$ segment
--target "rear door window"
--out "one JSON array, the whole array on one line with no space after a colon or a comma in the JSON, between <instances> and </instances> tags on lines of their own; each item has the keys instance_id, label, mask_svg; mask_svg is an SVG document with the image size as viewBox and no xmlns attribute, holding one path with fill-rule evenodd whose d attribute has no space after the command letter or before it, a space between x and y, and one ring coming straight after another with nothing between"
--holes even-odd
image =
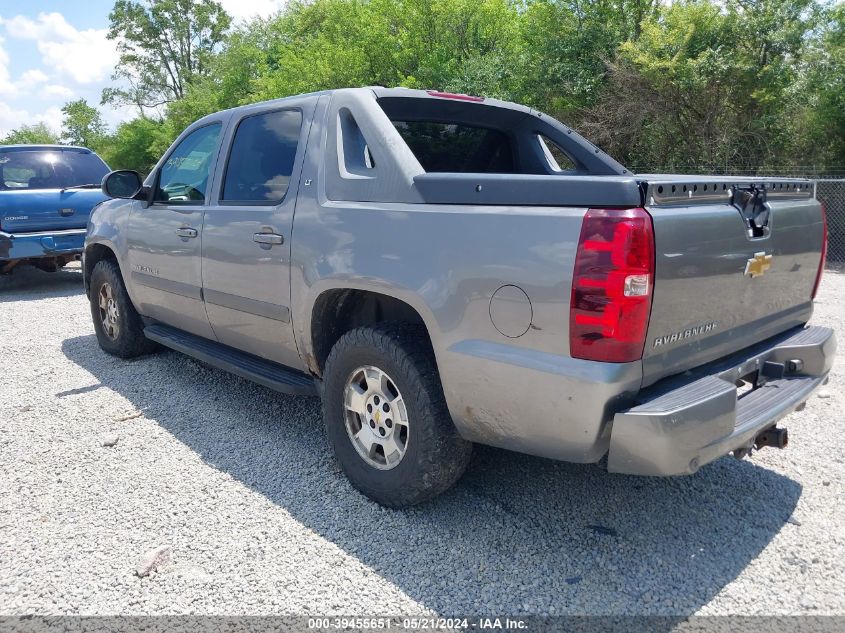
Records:
<instances>
[{"instance_id":1,"label":"rear door window","mask_svg":"<svg viewBox=\"0 0 845 633\"><path fill-rule=\"evenodd\" d=\"M108 173L108 166L95 154L70 150L33 150L23 151L0 152L0 190L33 190L56 189L89 184L99 184L104 176Z\"/></svg>"},{"instance_id":2,"label":"rear door window","mask_svg":"<svg viewBox=\"0 0 845 633\"><path fill-rule=\"evenodd\" d=\"M277 205L283 200L289 187L291 175L293 171L302 122L302 113L298 110L281 110L245 117L239 124L235 133L227 165L221 200L233 204Z\"/></svg>"},{"instance_id":3,"label":"rear door window","mask_svg":"<svg viewBox=\"0 0 845 633\"><path fill-rule=\"evenodd\" d=\"M428 121L393 121L394 125L426 172L491 173L514 173L515 169L513 148L509 136L500 130L453 123L444 123Z\"/></svg>"}]
</instances>

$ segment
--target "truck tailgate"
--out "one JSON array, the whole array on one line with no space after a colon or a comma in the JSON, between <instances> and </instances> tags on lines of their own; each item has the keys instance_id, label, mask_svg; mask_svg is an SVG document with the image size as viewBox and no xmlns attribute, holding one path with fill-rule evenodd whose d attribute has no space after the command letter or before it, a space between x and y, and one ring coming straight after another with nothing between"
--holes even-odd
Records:
<instances>
[{"instance_id":1,"label":"truck tailgate","mask_svg":"<svg viewBox=\"0 0 845 633\"><path fill-rule=\"evenodd\" d=\"M35 190L8 190L0 191L0 230L10 233L24 233L55 230L80 229L86 227L91 208L106 198L99 189L39 189Z\"/></svg>"},{"instance_id":2,"label":"truck tailgate","mask_svg":"<svg viewBox=\"0 0 845 633\"><path fill-rule=\"evenodd\" d=\"M812 293L819 268L823 239L822 213L810 181L787 179L746 179L687 176L644 176L642 182L646 206L653 219L655 239L655 280L652 309L643 357L644 386L742 349L807 321L812 313Z\"/></svg>"}]
</instances>

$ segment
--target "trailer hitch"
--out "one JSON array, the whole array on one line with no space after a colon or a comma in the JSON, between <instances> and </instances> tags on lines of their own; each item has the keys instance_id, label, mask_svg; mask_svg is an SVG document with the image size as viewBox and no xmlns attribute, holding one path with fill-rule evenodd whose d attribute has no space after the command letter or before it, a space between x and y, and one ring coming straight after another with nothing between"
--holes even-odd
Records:
<instances>
[{"instance_id":1,"label":"trailer hitch","mask_svg":"<svg viewBox=\"0 0 845 633\"><path fill-rule=\"evenodd\" d=\"M786 428L781 428L771 427L759 433L754 442L756 450L768 446L779 448L781 449L786 447L788 443L788 433Z\"/></svg>"},{"instance_id":2,"label":"trailer hitch","mask_svg":"<svg viewBox=\"0 0 845 633\"><path fill-rule=\"evenodd\" d=\"M764 447L773 447L781 449L785 448L788 444L788 433L786 428L779 428L772 426L762 431L752 440L746 445L733 450L732 455L739 460L751 455L753 450L759 450Z\"/></svg>"}]
</instances>

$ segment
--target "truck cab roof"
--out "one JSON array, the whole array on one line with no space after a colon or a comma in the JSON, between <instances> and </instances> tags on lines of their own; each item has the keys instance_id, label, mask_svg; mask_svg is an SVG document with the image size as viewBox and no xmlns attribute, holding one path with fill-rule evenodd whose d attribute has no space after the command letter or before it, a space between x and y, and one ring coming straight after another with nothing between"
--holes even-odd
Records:
<instances>
[{"instance_id":1,"label":"truck cab roof","mask_svg":"<svg viewBox=\"0 0 845 633\"><path fill-rule=\"evenodd\" d=\"M95 153L87 147L53 144L16 144L14 145L0 145L0 152L31 151L71 151L81 153Z\"/></svg>"},{"instance_id":2,"label":"truck cab roof","mask_svg":"<svg viewBox=\"0 0 845 633\"><path fill-rule=\"evenodd\" d=\"M515 110L522 112L539 114L539 112L521 104L485 97L443 92L435 90L417 89L399 87L395 88L388 88L380 86L365 86L367 87L344 88L331 89L296 95L263 101L235 107L208 115L198 120L197 123L216 117L222 113L235 112L242 112L254 109L262 109L269 105L278 105L282 106L291 101L298 101L311 97L315 99L325 95L336 95L341 94L374 96L378 99L387 98L408 98L437 100L452 99L466 103L471 103Z\"/></svg>"}]
</instances>

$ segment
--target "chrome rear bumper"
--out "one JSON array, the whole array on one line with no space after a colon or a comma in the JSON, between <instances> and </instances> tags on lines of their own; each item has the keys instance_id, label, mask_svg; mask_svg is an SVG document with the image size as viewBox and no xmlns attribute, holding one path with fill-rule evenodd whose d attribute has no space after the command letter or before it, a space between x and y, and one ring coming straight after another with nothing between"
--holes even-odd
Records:
<instances>
[{"instance_id":1,"label":"chrome rear bumper","mask_svg":"<svg viewBox=\"0 0 845 633\"><path fill-rule=\"evenodd\" d=\"M751 348L747 353L711 366L706 375L669 379L642 393L636 406L614 415L607 468L613 472L646 475L674 475L694 473L700 467L732 451L748 447L760 433L803 404L817 388L826 382L837 349L834 331L821 327L809 327ZM750 375L756 382L756 388L739 395L736 386L739 380Z\"/></svg>"}]
</instances>

